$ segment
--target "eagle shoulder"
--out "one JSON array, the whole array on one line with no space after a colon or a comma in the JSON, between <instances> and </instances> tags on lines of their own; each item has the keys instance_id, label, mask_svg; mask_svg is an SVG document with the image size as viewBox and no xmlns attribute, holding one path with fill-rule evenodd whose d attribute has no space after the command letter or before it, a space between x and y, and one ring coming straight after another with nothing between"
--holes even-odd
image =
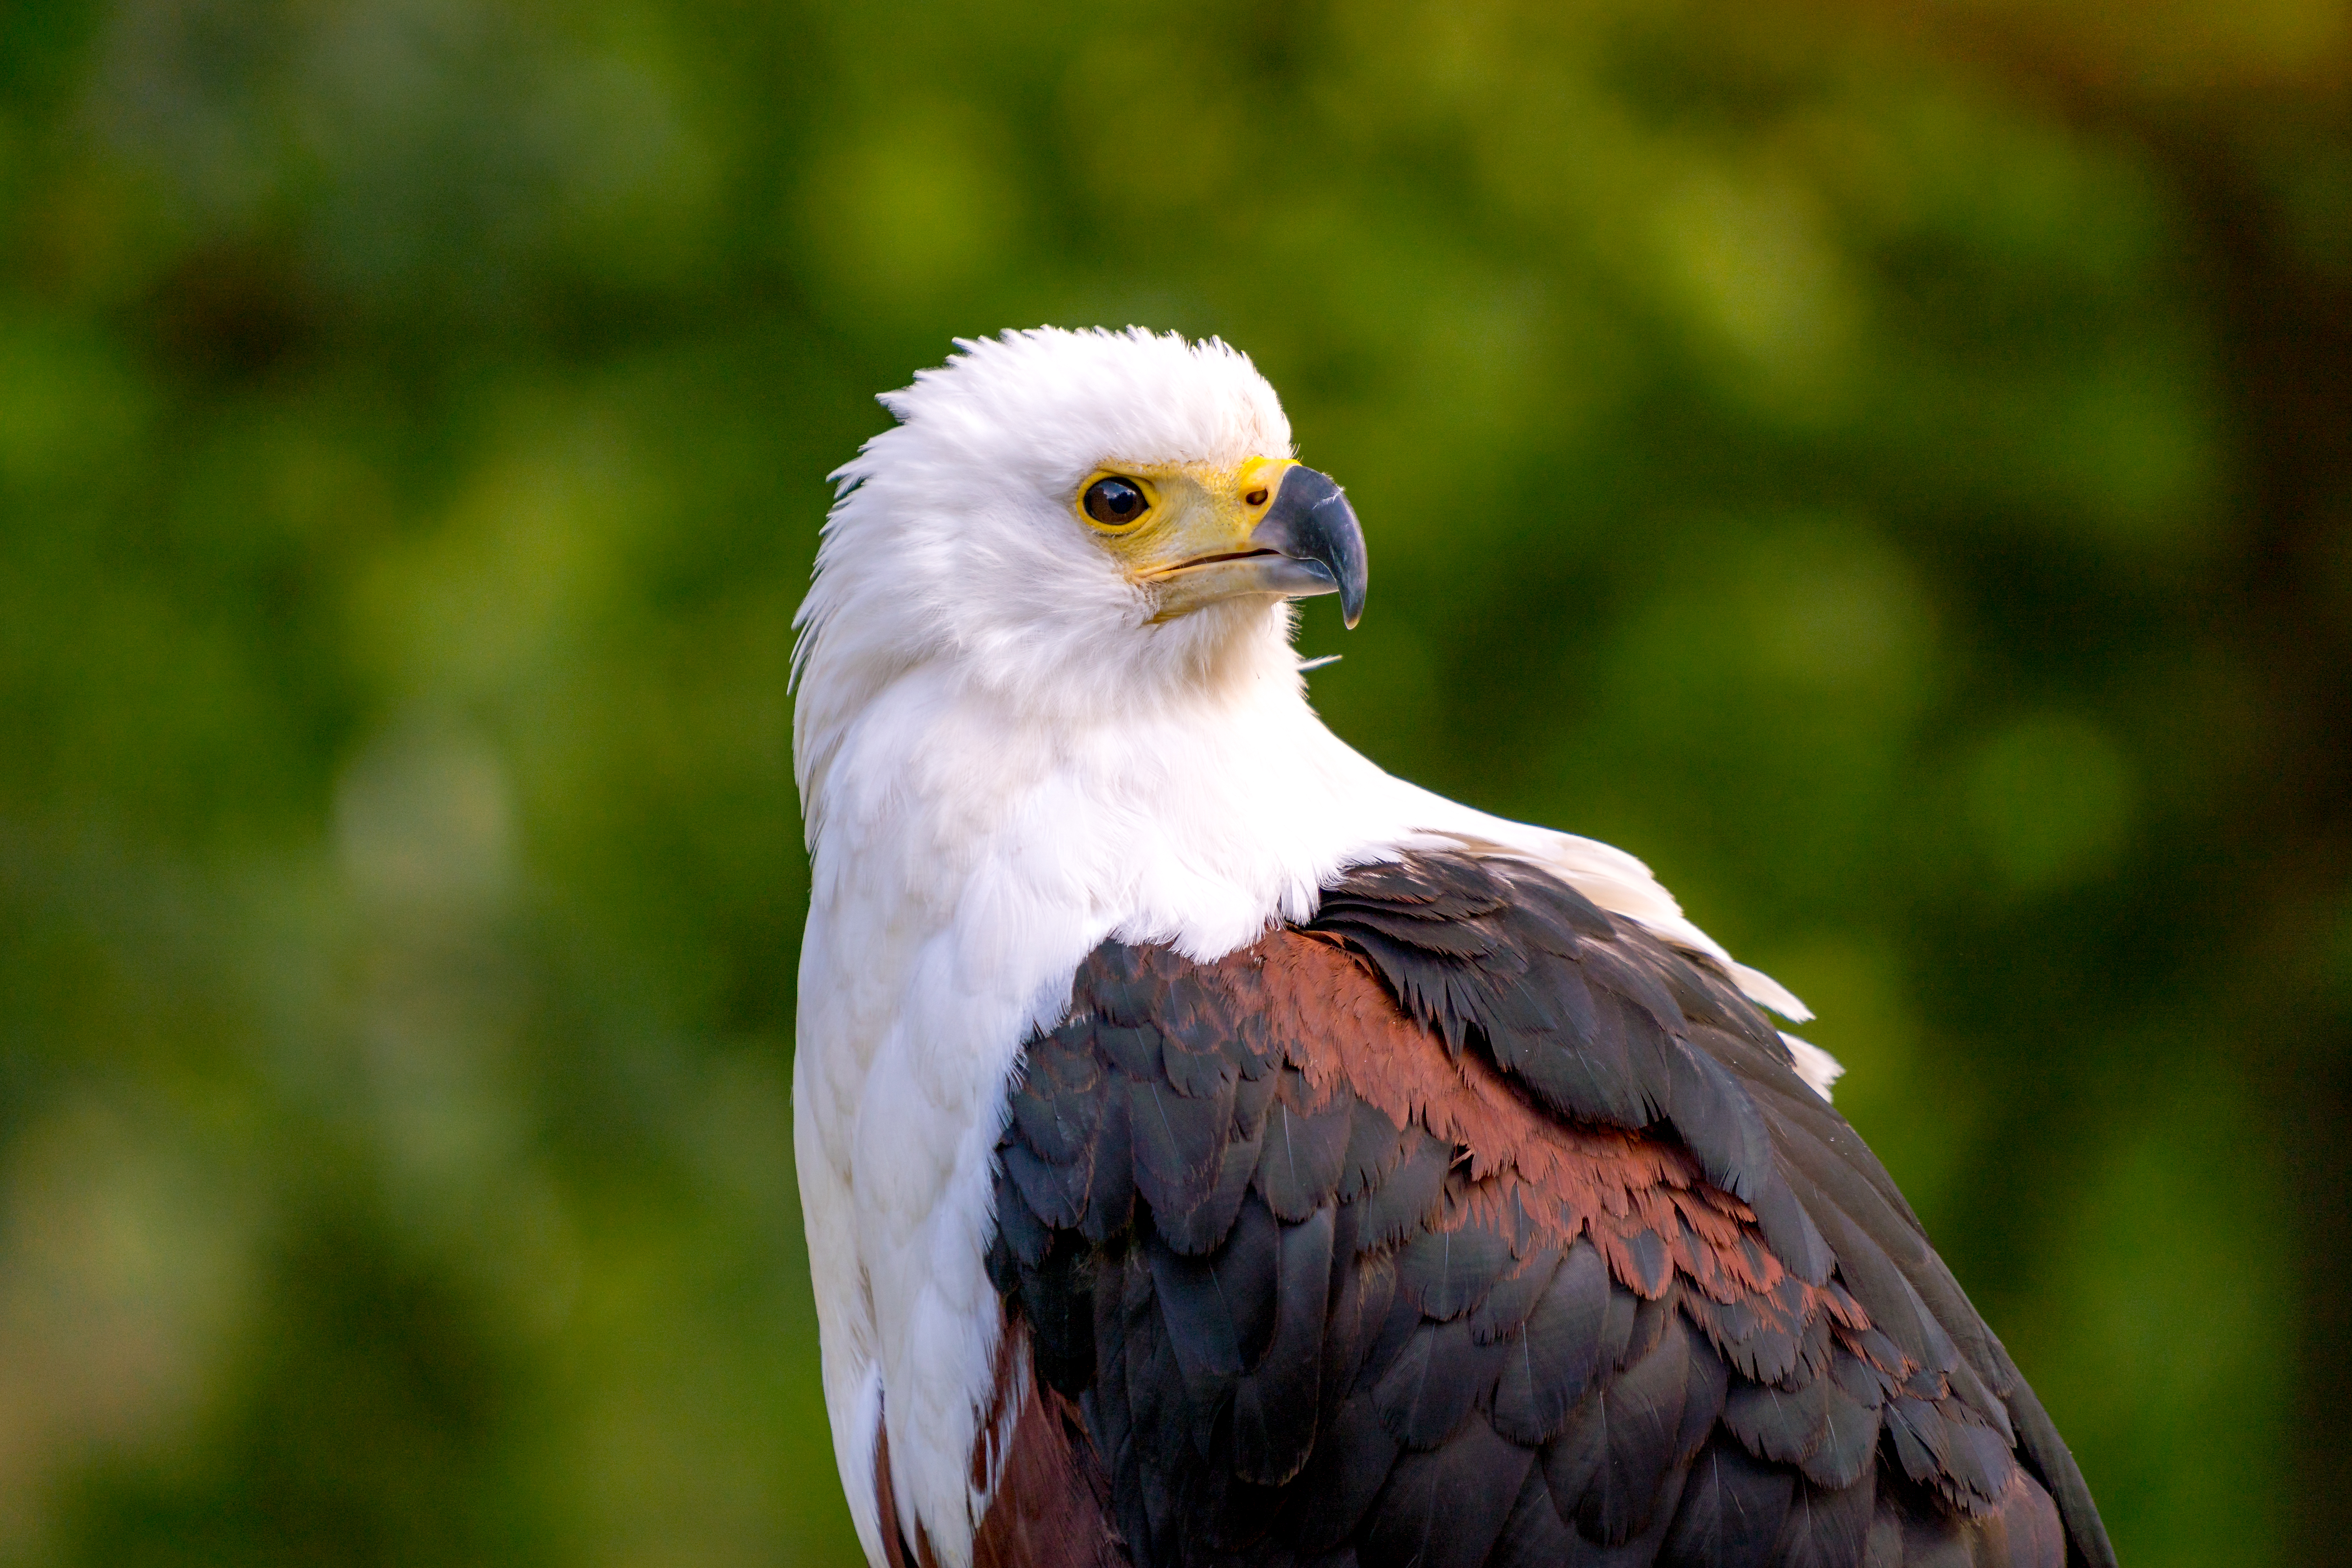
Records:
<instances>
[{"instance_id":1,"label":"eagle shoulder","mask_svg":"<svg viewBox=\"0 0 2352 1568\"><path fill-rule=\"evenodd\" d=\"M1786 1046L1723 970L1595 907L1540 870L1465 856L1423 855L1356 870L1326 891L1318 917L1206 964L1163 948L1106 942L1079 967L1066 1020L1028 1042L1000 1147L991 1273L1003 1295L1018 1416L980 1542L992 1566L1352 1559L1362 1568L1514 1568L1562 1563L2111 1564L2112 1553L2071 1457L1875 1158L1794 1068Z\"/></svg>"}]
</instances>

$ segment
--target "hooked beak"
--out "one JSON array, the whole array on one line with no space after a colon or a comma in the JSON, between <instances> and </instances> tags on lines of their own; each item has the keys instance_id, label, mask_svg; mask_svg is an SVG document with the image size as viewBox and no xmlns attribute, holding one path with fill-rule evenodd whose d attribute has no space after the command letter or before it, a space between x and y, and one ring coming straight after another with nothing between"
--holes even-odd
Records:
<instances>
[{"instance_id":1,"label":"hooked beak","mask_svg":"<svg viewBox=\"0 0 2352 1568\"><path fill-rule=\"evenodd\" d=\"M1320 472L1291 463L1285 467L1271 503L1244 538L1223 541L1222 549L1194 555L1151 574L1160 595L1155 621L1169 621L1223 599L1250 595L1267 595L1293 598L1339 594L1345 625L1352 630L1361 616L1368 585L1367 552L1360 526L1339 485Z\"/></svg>"},{"instance_id":2,"label":"hooked beak","mask_svg":"<svg viewBox=\"0 0 2352 1568\"><path fill-rule=\"evenodd\" d=\"M1293 597L1339 593L1345 626L1352 630L1361 616L1368 586L1368 557L1360 526L1340 487L1322 472L1296 466L1286 472L1271 509L1251 534L1252 544L1274 553L1305 585L1286 591Z\"/></svg>"}]
</instances>

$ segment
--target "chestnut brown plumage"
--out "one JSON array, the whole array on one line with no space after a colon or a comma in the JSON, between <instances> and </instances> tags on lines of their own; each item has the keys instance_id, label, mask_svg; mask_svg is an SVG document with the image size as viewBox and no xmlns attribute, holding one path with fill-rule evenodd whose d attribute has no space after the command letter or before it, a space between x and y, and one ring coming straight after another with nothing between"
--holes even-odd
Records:
<instances>
[{"instance_id":1,"label":"chestnut brown plumage","mask_svg":"<svg viewBox=\"0 0 2352 1568\"><path fill-rule=\"evenodd\" d=\"M1205 965L1162 948L1105 943L1079 969L1066 1021L1030 1041L1003 1140L992 1268L1011 1328L1002 1387L1023 1402L978 1548L988 1567L1325 1563L1360 1568L1518 1568L1566 1564L2108 1565L2114 1559L2076 1467L2006 1352L1967 1300L1883 1168L1840 1115L1794 1072L1787 1047L1724 973L1522 863L1443 853L1360 868L1325 892L1318 916Z\"/></svg>"}]
</instances>

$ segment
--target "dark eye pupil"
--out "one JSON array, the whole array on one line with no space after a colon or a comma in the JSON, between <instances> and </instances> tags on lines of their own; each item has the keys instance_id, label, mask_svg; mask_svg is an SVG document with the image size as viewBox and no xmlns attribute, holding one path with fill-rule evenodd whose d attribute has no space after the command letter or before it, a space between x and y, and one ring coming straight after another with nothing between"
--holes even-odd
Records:
<instances>
[{"instance_id":1,"label":"dark eye pupil","mask_svg":"<svg viewBox=\"0 0 2352 1568\"><path fill-rule=\"evenodd\" d=\"M1134 521L1146 510L1148 502L1139 487L1129 481L1116 478L1106 478L1097 480L1087 489L1083 499L1083 507L1088 517L1100 523L1122 524Z\"/></svg>"}]
</instances>

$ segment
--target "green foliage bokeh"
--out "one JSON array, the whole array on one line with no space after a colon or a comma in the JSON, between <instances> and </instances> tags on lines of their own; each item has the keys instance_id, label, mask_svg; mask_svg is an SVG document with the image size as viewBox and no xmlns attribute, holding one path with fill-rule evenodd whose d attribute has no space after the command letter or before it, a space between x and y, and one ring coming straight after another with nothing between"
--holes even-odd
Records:
<instances>
[{"instance_id":1,"label":"green foliage bokeh","mask_svg":"<svg viewBox=\"0 0 2352 1568\"><path fill-rule=\"evenodd\" d=\"M2138 1568L2326 1559L2308 1411L2341 1390L2342 1224L2316 1219L2352 1012L2345 654L2352 646L2352 127L2343 5L1882 7L1837 4L891 5L497 0L50 0L0 14L0 1563L851 1563L824 1420L789 1149L793 982L805 881L790 764L790 626L836 466L884 419L870 399L971 334L1039 322L1174 327L1243 346L1285 394L1305 457L1348 485L1372 542L1371 610L1356 634L1308 607L1315 698L1336 729L1392 769L1491 809L1609 838L1650 860L1702 924L1808 1000L1850 1074L1839 1092L2053 1411Z\"/></svg>"}]
</instances>

